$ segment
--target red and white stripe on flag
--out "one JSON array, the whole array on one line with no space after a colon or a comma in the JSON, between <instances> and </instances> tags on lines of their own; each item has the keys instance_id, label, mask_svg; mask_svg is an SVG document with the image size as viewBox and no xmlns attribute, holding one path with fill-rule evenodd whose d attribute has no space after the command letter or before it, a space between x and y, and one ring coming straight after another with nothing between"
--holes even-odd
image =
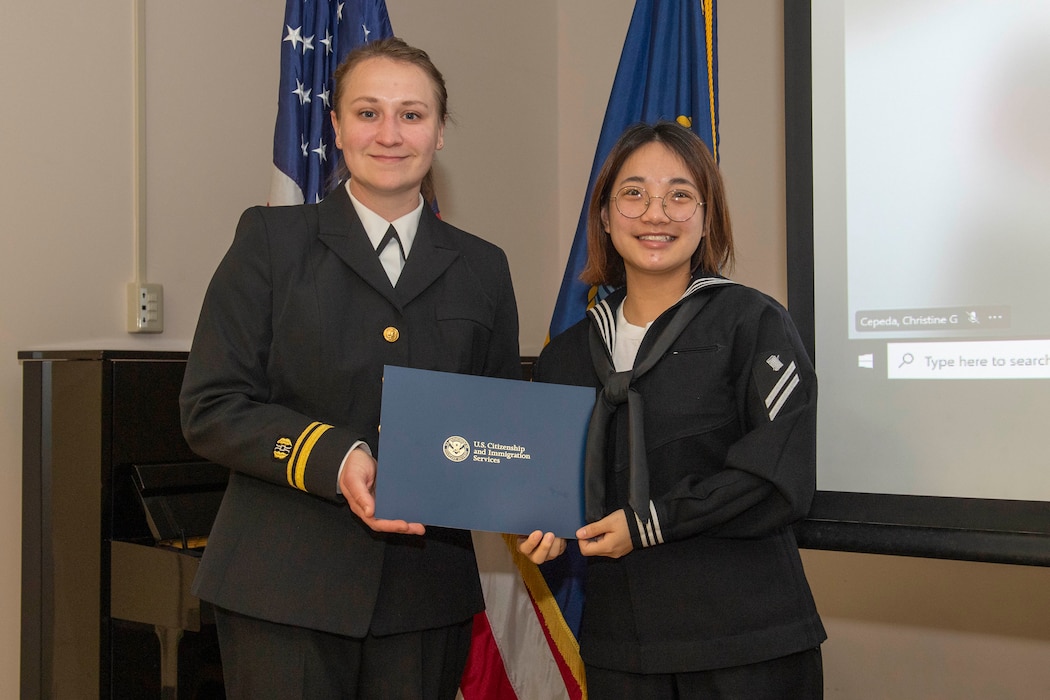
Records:
<instances>
[{"instance_id":1,"label":"red and white stripe on flag","mask_svg":"<svg viewBox=\"0 0 1050 700\"><path fill-rule=\"evenodd\" d=\"M579 700L585 696L582 688L582 670L579 666L578 648L567 650L578 658L566 660L555 639L544 624L542 608L553 604L553 600L535 602L525 582L526 578L543 581L539 571L523 572L511 549L516 538L495 533L472 532L487 611L475 617L472 647L461 685L460 697L464 700L529 700L536 698L555 700Z\"/></svg>"}]
</instances>

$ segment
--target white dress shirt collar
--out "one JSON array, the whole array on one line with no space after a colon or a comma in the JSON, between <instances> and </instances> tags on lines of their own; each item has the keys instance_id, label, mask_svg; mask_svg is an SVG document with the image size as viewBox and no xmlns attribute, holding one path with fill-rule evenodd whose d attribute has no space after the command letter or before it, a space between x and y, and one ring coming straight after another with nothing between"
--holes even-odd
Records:
<instances>
[{"instance_id":1,"label":"white dress shirt collar","mask_svg":"<svg viewBox=\"0 0 1050 700\"><path fill-rule=\"evenodd\" d=\"M389 222L360 202L350 191L349 180L345 184L346 190L368 236L373 248L377 247L384 237L389 226L393 225L398 233L406 258L410 253L416 235L424 204L424 199L420 193L417 208L407 214L393 221Z\"/></svg>"}]
</instances>

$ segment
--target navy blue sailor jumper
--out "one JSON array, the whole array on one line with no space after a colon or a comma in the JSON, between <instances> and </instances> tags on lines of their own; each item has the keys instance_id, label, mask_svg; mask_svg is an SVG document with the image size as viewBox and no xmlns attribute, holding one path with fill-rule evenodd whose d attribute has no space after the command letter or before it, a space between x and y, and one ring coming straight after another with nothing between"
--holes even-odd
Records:
<instances>
[{"instance_id":1,"label":"navy blue sailor jumper","mask_svg":"<svg viewBox=\"0 0 1050 700\"><path fill-rule=\"evenodd\" d=\"M740 284L720 284L722 277L698 276L682 299L653 322L638 350L636 368L688 298L707 294L705 303L652 368L632 382L644 405L644 449L648 471L648 512L636 513L629 504L628 404L616 407L607 436L603 514L625 508L635 550L621 558L588 557L580 651L587 664L636 673L681 673L742 665L780 657L819 646L826 636L806 580L792 527L809 509L815 489L816 375L788 313L773 299ZM549 342L533 368L536 381L602 387L589 347L592 334L599 335L610 359L615 312L627 293L621 288L599 303L586 318Z\"/></svg>"}]
</instances>

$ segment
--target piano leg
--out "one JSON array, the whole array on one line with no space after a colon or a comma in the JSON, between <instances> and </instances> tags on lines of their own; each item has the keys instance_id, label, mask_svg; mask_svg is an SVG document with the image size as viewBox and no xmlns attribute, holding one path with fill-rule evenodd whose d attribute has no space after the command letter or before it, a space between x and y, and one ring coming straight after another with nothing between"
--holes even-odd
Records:
<instances>
[{"instance_id":1,"label":"piano leg","mask_svg":"<svg viewBox=\"0 0 1050 700\"><path fill-rule=\"evenodd\" d=\"M177 700L178 670L178 653L179 643L183 635L183 630L155 624L154 628L160 643L161 700Z\"/></svg>"}]
</instances>

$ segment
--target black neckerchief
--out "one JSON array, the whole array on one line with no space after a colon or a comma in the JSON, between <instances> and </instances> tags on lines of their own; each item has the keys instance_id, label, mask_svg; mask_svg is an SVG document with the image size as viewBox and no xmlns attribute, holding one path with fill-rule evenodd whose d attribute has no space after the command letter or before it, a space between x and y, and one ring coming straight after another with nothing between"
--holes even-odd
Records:
<instances>
[{"instance_id":1,"label":"black neckerchief","mask_svg":"<svg viewBox=\"0 0 1050 700\"><path fill-rule=\"evenodd\" d=\"M598 521L605 515L605 468L608 425L618 406L627 403L629 464L628 503L643 523L648 524L651 518L649 502L649 474L645 445L642 396L632 387L634 382L655 366L710 298L710 294L698 294L703 289L736 283L721 277L701 277L693 280L681 299L661 316L671 315L652 343L642 343L632 371L616 372L611 357L615 328L614 309L605 299L589 311L592 320L589 336L590 351L595 371L603 386L593 408L587 433L585 456L585 515L588 522Z\"/></svg>"}]
</instances>

